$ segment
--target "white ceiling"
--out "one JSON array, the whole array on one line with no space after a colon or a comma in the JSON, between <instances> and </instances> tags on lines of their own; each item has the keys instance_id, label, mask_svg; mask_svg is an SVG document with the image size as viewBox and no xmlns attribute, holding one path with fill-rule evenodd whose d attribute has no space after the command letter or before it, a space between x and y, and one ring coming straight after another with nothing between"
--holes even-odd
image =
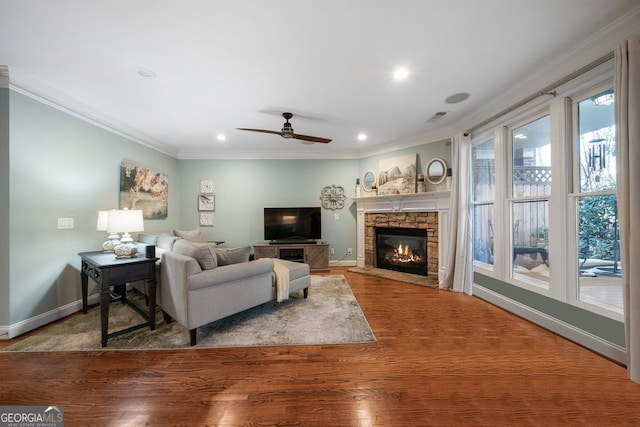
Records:
<instances>
[{"instance_id":1,"label":"white ceiling","mask_svg":"<svg viewBox=\"0 0 640 427\"><path fill-rule=\"evenodd\" d=\"M265 0L261 1L167 0L0 0L0 64L8 66L12 87L39 95L178 158L281 157L288 158L345 158L450 137L458 126L503 91L578 45L638 5L638 0L321 0ZM274 135L238 131L237 127L279 130L284 120L277 114L286 110L295 114L291 121L297 133L332 138L331 144L306 144ZM408 66L411 75L405 81L394 81L391 75L397 66ZM466 101L456 104L445 103L447 96L462 92L471 94ZM139 69L152 70L156 78L142 78ZM439 110L448 113L436 122L428 120ZM362 131L369 136L363 143L355 137ZM226 142L215 139L218 133L226 134Z\"/></svg>"}]
</instances>

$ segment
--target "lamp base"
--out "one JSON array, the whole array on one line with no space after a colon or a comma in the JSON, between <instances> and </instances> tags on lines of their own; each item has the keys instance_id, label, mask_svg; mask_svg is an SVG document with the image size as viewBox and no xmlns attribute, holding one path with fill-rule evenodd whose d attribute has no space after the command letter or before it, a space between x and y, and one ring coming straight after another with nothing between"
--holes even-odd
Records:
<instances>
[{"instance_id":1,"label":"lamp base","mask_svg":"<svg viewBox=\"0 0 640 427\"><path fill-rule=\"evenodd\" d=\"M116 233L110 233L108 237L108 240L103 243L102 247L105 253L110 253L114 252L115 245L116 246L120 244L120 238L118 234Z\"/></svg>"},{"instance_id":2,"label":"lamp base","mask_svg":"<svg viewBox=\"0 0 640 427\"><path fill-rule=\"evenodd\" d=\"M117 259L124 258L132 258L137 257L137 246L132 243L121 243L114 247L114 252Z\"/></svg>"}]
</instances>

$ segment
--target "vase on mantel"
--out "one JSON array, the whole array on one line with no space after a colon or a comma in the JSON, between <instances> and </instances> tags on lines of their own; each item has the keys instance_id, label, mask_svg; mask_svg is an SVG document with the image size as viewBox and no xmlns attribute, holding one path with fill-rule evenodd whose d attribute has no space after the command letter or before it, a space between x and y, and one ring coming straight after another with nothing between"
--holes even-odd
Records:
<instances>
[{"instance_id":1,"label":"vase on mantel","mask_svg":"<svg viewBox=\"0 0 640 427\"><path fill-rule=\"evenodd\" d=\"M423 174L418 174L417 181L417 192L420 193L426 192L426 185Z\"/></svg>"}]
</instances>

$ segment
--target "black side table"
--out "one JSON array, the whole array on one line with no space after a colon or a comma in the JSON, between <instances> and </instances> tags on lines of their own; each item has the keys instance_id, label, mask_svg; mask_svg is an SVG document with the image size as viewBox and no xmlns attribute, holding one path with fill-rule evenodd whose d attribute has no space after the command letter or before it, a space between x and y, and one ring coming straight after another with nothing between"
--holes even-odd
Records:
<instances>
[{"instance_id":1,"label":"black side table","mask_svg":"<svg viewBox=\"0 0 640 427\"><path fill-rule=\"evenodd\" d=\"M149 325L151 331L155 329L156 287L156 262L158 258L147 258L142 254L138 254L138 257L117 259L113 253L107 253L100 251L93 252L82 252L78 254L81 258L81 278L83 313L87 314L88 304L88 278L90 277L100 286L101 332L101 343L104 348L107 344L108 338L118 336ZM109 305L111 298L110 287L120 285L146 279L148 286L148 297L149 307L147 312L131 301L126 298L126 290L122 292L121 300L123 304L128 304L146 320L146 322L108 334Z\"/></svg>"}]
</instances>

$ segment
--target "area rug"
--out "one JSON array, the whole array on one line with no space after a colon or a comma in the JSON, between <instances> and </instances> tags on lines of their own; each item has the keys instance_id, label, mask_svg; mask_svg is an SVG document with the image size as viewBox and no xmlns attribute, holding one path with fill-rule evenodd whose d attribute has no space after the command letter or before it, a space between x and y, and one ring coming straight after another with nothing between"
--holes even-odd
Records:
<instances>
[{"instance_id":1,"label":"area rug","mask_svg":"<svg viewBox=\"0 0 640 427\"><path fill-rule=\"evenodd\" d=\"M92 307L86 315L75 315L54 325L43 328L42 332L7 347L2 351L43 351L128 350L184 348L204 348L339 344L376 342L375 337L344 276L340 275L317 276L312 274L308 298L304 299L301 291L291 294L290 299L280 303L273 301L212 323L198 329L198 344L189 347L189 332L176 322L165 324L161 310L157 310L156 330L150 331L148 327L109 339L107 347L102 348L100 344L100 311L98 307ZM141 322L142 318L130 307L117 302L110 304L109 333Z\"/></svg>"},{"instance_id":2,"label":"area rug","mask_svg":"<svg viewBox=\"0 0 640 427\"><path fill-rule=\"evenodd\" d=\"M438 288L438 281L437 276L433 275L425 276L418 275L383 269L371 267L352 267L347 270L349 271L384 278L434 288Z\"/></svg>"}]
</instances>

